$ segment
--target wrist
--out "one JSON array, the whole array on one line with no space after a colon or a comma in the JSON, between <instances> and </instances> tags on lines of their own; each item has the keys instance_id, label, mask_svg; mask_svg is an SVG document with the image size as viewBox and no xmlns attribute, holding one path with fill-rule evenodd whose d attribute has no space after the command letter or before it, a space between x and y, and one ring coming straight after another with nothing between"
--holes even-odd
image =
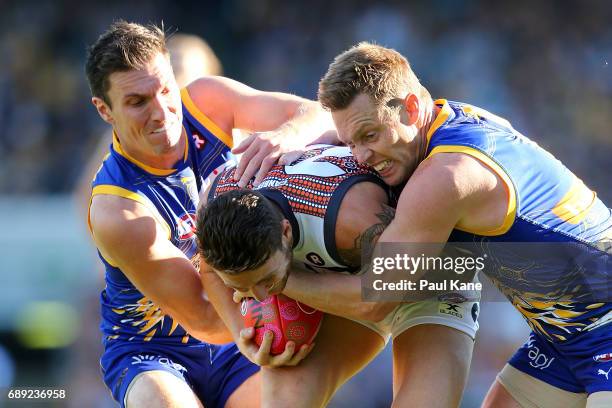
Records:
<instances>
[{"instance_id":1,"label":"wrist","mask_svg":"<svg viewBox=\"0 0 612 408\"><path fill-rule=\"evenodd\" d=\"M299 134L299 127L291 121L288 121L284 123L276 130L282 135L283 139L290 140L295 140L296 138Z\"/></svg>"},{"instance_id":2,"label":"wrist","mask_svg":"<svg viewBox=\"0 0 612 408\"><path fill-rule=\"evenodd\" d=\"M244 327L244 323L241 317L239 320L233 320L231 325L228 326L228 330L235 341L240 338L240 333Z\"/></svg>"}]
</instances>

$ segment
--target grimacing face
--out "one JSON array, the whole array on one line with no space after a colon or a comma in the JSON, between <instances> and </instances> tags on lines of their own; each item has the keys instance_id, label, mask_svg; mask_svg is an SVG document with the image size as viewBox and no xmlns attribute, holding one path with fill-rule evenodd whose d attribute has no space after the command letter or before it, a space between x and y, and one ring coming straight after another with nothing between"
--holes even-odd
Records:
<instances>
[{"instance_id":1,"label":"grimacing face","mask_svg":"<svg viewBox=\"0 0 612 408\"><path fill-rule=\"evenodd\" d=\"M261 301L272 295L281 293L285 286L289 275L289 269L292 258L292 251L283 244L283 248L279 249L270 256L264 264L257 268L234 274L225 273L222 271L214 270L223 281L225 285L241 293L246 297L252 297Z\"/></svg>"},{"instance_id":2,"label":"grimacing face","mask_svg":"<svg viewBox=\"0 0 612 408\"><path fill-rule=\"evenodd\" d=\"M101 98L93 97L92 101L103 119L112 125L119 138L122 147L129 155L146 164L154 166L167 163L162 159L178 157L184 146L180 144L182 132L182 114L180 94L168 57L159 52L143 69L112 73L109 77L110 86L108 96L111 106L107 105Z\"/></svg>"},{"instance_id":3,"label":"grimacing face","mask_svg":"<svg viewBox=\"0 0 612 408\"><path fill-rule=\"evenodd\" d=\"M370 97L363 93L356 96L349 106L343 110L332 111L332 117L338 131L339 139L351 148L352 153L359 163L366 164L375 169L387 185L395 186L403 183L411 176L418 164L417 154L414 141L418 130L414 126L406 126L401 119L404 115L394 118L386 118Z\"/></svg>"}]
</instances>

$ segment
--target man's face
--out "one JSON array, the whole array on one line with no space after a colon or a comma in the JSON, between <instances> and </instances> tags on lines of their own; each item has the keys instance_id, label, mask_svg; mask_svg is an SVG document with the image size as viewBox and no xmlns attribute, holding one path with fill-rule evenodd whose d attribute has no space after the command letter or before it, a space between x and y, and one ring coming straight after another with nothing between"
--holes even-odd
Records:
<instances>
[{"instance_id":1,"label":"man's face","mask_svg":"<svg viewBox=\"0 0 612 408\"><path fill-rule=\"evenodd\" d=\"M235 274L230 274L214 270L227 286L241 293L246 297L253 297L258 300L261 301L272 295L281 293L285 286L289 275L289 268L291 263L292 255L291 248L286 248L283 244L283 247L272 254L264 264L257 268L245 271Z\"/></svg>"},{"instance_id":2,"label":"man's face","mask_svg":"<svg viewBox=\"0 0 612 408\"><path fill-rule=\"evenodd\" d=\"M92 101L98 110L103 119L112 125L120 140L123 149L129 154L146 164L154 163L161 157L174 153L180 148L179 143L182 132L182 116L180 92L175 80L169 59L160 52L142 69L111 73L109 78L110 86L108 93L108 98L112 106L107 105L102 99L94 97Z\"/></svg>"},{"instance_id":3,"label":"man's face","mask_svg":"<svg viewBox=\"0 0 612 408\"><path fill-rule=\"evenodd\" d=\"M396 115L388 119L367 94L358 94L347 108L332 112L332 116L337 129L340 140L351 148L352 153L358 162L369 165L376 170L387 184L393 186L401 184L409 178L417 167L417 150L414 141L417 131L416 127L403 124L400 118L407 115Z\"/></svg>"}]
</instances>

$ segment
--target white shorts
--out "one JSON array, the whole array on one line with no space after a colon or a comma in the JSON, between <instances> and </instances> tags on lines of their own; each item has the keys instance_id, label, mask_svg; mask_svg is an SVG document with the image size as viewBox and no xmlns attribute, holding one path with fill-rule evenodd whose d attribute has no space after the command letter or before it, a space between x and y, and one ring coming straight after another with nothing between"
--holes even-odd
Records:
<instances>
[{"instance_id":1,"label":"white shorts","mask_svg":"<svg viewBox=\"0 0 612 408\"><path fill-rule=\"evenodd\" d=\"M378 333L387 343L390 338L395 338L411 327L423 324L435 324L450 327L465 333L473 339L474 339L479 328L478 317L480 310L479 302L475 301L470 301L459 303L453 303L443 302L437 299L432 299L424 301L400 304L382 320L378 322L373 322L355 319L355 321L365 326Z\"/></svg>"}]
</instances>

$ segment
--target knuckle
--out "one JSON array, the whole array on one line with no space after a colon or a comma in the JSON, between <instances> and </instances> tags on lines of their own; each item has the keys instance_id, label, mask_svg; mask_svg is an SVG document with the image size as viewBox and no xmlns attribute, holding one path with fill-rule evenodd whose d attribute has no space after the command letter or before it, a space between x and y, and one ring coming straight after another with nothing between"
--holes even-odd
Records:
<instances>
[{"instance_id":1,"label":"knuckle","mask_svg":"<svg viewBox=\"0 0 612 408\"><path fill-rule=\"evenodd\" d=\"M263 163L271 166L272 165L276 162L279 156L280 155L270 155L264 159Z\"/></svg>"}]
</instances>

